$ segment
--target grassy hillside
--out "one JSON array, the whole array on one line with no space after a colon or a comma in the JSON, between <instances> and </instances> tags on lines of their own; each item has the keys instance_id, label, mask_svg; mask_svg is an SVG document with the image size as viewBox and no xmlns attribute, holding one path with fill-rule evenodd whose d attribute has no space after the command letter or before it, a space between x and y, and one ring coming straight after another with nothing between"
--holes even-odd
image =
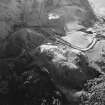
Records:
<instances>
[{"instance_id":1,"label":"grassy hillside","mask_svg":"<svg viewBox=\"0 0 105 105\"><path fill-rule=\"evenodd\" d=\"M0 0L0 26L2 26L0 29L0 37L4 38L8 35L8 31L11 31L11 27L15 24L24 24L22 23L33 26L38 25L50 26L54 28L59 32L61 32L64 28L65 23L71 21L69 22L76 21L81 21L80 23L84 25L84 26L88 26L92 24L93 24L96 19L96 17L93 12L92 9L89 4L87 0ZM48 20L48 14L51 13L56 13L61 16L60 19L51 20Z\"/></svg>"}]
</instances>

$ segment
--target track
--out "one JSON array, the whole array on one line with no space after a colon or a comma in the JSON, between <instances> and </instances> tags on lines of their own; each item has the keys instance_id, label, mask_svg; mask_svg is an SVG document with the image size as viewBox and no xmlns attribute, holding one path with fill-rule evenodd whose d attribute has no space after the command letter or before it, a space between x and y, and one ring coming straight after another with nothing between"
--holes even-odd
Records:
<instances>
[{"instance_id":1,"label":"track","mask_svg":"<svg viewBox=\"0 0 105 105\"><path fill-rule=\"evenodd\" d=\"M81 48L70 43L62 39L62 38L60 37L64 35L58 35L60 34L56 32L51 30L51 29L47 27L33 26L29 26L25 28L28 29L32 29L39 32L39 33L43 33L43 35L47 38L45 39L51 40L55 43L59 43L60 44L71 48L76 49L80 51L85 52L93 48L95 45L99 40L103 40L104 39L105 41L105 36L100 34L101 33L95 33L92 41L88 46L88 47L85 48Z\"/></svg>"}]
</instances>

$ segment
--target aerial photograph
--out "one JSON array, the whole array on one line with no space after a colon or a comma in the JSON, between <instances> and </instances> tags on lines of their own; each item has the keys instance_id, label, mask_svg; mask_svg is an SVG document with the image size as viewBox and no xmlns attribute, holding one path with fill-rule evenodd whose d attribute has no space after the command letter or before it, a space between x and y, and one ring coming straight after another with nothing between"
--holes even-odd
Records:
<instances>
[{"instance_id":1,"label":"aerial photograph","mask_svg":"<svg viewBox=\"0 0 105 105\"><path fill-rule=\"evenodd\" d=\"M0 0L0 105L105 105L105 0Z\"/></svg>"}]
</instances>

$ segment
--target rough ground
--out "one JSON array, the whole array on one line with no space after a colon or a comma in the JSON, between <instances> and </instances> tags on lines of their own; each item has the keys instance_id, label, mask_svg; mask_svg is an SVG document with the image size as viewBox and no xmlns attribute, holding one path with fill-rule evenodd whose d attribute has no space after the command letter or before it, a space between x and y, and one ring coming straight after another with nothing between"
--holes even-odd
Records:
<instances>
[{"instance_id":1,"label":"rough ground","mask_svg":"<svg viewBox=\"0 0 105 105\"><path fill-rule=\"evenodd\" d=\"M80 97L83 93L86 94L86 88L84 85L88 80L93 79L104 73L105 71L104 63L105 63L104 53L105 49L105 42L103 39L97 42L93 48L85 53L72 48L68 48L67 46L56 43L54 38L50 38L50 32L53 36L56 32L60 37L65 35L65 31L67 32L71 30L86 29L93 26L96 21L98 21L92 9L87 0L0 0L0 101L0 105L60 105L79 105L80 101ZM104 29L104 25L97 28L98 30ZM44 27L44 32L42 28L42 27Z\"/></svg>"}]
</instances>

